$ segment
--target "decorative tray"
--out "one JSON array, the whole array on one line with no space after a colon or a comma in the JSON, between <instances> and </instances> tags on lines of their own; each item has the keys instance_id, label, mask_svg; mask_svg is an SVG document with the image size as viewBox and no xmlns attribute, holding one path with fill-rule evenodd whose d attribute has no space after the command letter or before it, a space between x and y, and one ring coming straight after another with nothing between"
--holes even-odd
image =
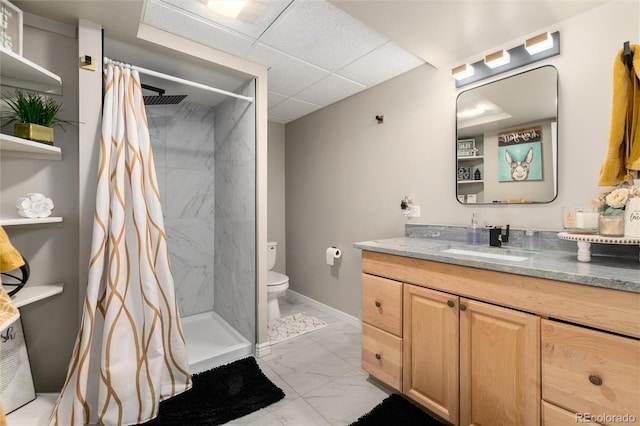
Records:
<instances>
[{"instance_id":1,"label":"decorative tray","mask_svg":"<svg viewBox=\"0 0 640 426\"><path fill-rule=\"evenodd\" d=\"M594 234L582 234L566 232L560 232L558 235L559 239L577 241L578 245L578 251L577 260L583 262L590 262L591 258L591 251L590 249L591 243L608 244L635 245L640 245L640 238L634 237L611 237Z\"/></svg>"},{"instance_id":2,"label":"decorative tray","mask_svg":"<svg viewBox=\"0 0 640 426\"><path fill-rule=\"evenodd\" d=\"M613 244L636 245L636 244L640 245L640 238L634 237L613 237L603 236L596 234L590 234L584 233L582 234L574 232L561 232L557 235L560 239L577 241L583 241L593 243Z\"/></svg>"}]
</instances>

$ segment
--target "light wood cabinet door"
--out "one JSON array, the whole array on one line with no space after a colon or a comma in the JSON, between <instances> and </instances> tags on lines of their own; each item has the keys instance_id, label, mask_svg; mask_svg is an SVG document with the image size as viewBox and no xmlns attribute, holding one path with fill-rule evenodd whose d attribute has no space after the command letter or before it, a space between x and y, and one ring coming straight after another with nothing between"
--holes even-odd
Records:
<instances>
[{"instance_id":1,"label":"light wood cabinet door","mask_svg":"<svg viewBox=\"0 0 640 426\"><path fill-rule=\"evenodd\" d=\"M542 397L546 400L580 414L605 415L600 423L607 424L623 423L625 417L640 418L640 341L603 332L549 320L542 321Z\"/></svg>"},{"instance_id":2,"label":"light wood cabinet door","mask_svg":"<svg viewBox=\"0 0 640 426\"><path fill-rule=\"evenodd\" d=\"M540 317L510 309L460 298L460 425L490 426L495 425L540 425Z\"/></svg>"},{"instance_id":3,"label":"light wood cabinet door","mask_svg":"<svg viewBox=\"0 0 640 426\"><path fill-rule=\"evenodd\" d=\"M363 323L362 328L362 369L367 372L372 376L396 390L402 393L402 339L392 334Z\"/></svg>"},{"instance_id":4,"label":"light wood cabinet door","mask_svg":"<svg viewBox=\"0 0 640 426\"><path fill-rule=\"evenodd\" d=\"M458 360L459 330L458 297L449 294L412 285L404 284L403 353L403 393L425 407L453 424L457 426L459 417L459 386L458 375L459 369Z\"/></svg>"},{"instance_id":5,"label":"light wood cabinet door","mask_svg":"<svg viewBox=\"0 0 640 426\"><path fill-rule=\"evenodd\" d=\"M542 403L542 426L575 426L581 423L587 423L591 426L601 426L601 423L597 423L590 419L588 420L582 417L576 415L576 414L556 406L543 400Z\"/></svg>"},{"instance_id":6,"label":"light wood cabinet door","mask_svg":"<svg viewBox=\"0 0 640 426\"><path fill-rule=\"evenodd\" d=\"M401 282L367 274L362 274L362 320L367 323L402 338L402 284Z\"/></svg>"}]
</instances>

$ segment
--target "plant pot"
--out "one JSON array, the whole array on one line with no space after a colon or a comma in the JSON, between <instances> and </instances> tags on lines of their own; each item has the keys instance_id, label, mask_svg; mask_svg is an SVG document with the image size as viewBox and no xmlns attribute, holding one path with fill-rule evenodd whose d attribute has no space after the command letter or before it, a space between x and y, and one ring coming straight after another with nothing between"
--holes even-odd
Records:
<instances>
[{"instance_id":1,"label":"plant pot","mask_svg":"<svg viewBox=\"0 0 640 426\"><path fill-rule=\"evenodd\" d=\"M50 145L53 145L54 137L54 133L53 128L35 124L29 123L17 123L14 127L14 136L21 138L43 143Z\"/></svg>"},{"instance_id":2,"label":"plant pot","mask_svg":"<svg viewBox=\"0 0 640 426\"><path fill-rule=\"evenodd\" d=\"M598 223L598 234L603 236L616 237L620 237L624 236L625 230L625 220L624 215L600 215Z\"/></svg>"}]
</instances>

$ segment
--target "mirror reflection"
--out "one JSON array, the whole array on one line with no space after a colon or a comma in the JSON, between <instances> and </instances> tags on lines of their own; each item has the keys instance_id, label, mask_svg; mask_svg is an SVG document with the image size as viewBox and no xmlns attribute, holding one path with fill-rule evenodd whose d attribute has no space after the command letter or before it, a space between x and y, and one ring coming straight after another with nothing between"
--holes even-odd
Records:
<instances>
[{"instance_id":1,"label":"mirror reflection","mask_svg":"<svg viewBox=\"0 0 640 426\"><path fill-rule=\"evenodd\" d=\"M464 91L458 95L456 106L457 122L456 161L457 197L459 202L466 204L477 203L549 203L557 196L557 106L558 80L556 68L550 65L538 68Z\"/></svg>"}]
</instances>

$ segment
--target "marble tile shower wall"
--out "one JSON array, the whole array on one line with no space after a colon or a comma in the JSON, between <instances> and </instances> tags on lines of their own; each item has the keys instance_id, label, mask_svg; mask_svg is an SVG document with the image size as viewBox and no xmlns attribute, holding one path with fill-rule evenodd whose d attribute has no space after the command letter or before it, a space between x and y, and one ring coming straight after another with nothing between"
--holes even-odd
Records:
<instances>
[{"instance_id":1,"label":"marble tile shower wall","mask_svg":"<svg viewBox=\"0 0 640 426\"><path fill-rule=\"evenodd\" d=\"M212 310L214 302L214 218L215 206L214 141L215 131L214 108L191 103L187 99L178 105L150 106L146 109L161 200L180 315L185 316Z\"/></svg>"},{"instance_id":2,"label":"marble tile shower wall","mask_svg":"<svg viewBox=\"0 0 640 426\"><path fill-rule=\"evenodd\" d=\"M215 268L214 310L251 342L255 342L256 282L256 125L256 115L255 104L233 98L228 98L216 107L215 120L216 137L215 142ZM240 92L247 96L255 97L255 84L251 81Z\"/></svg>"}]
</instances>

